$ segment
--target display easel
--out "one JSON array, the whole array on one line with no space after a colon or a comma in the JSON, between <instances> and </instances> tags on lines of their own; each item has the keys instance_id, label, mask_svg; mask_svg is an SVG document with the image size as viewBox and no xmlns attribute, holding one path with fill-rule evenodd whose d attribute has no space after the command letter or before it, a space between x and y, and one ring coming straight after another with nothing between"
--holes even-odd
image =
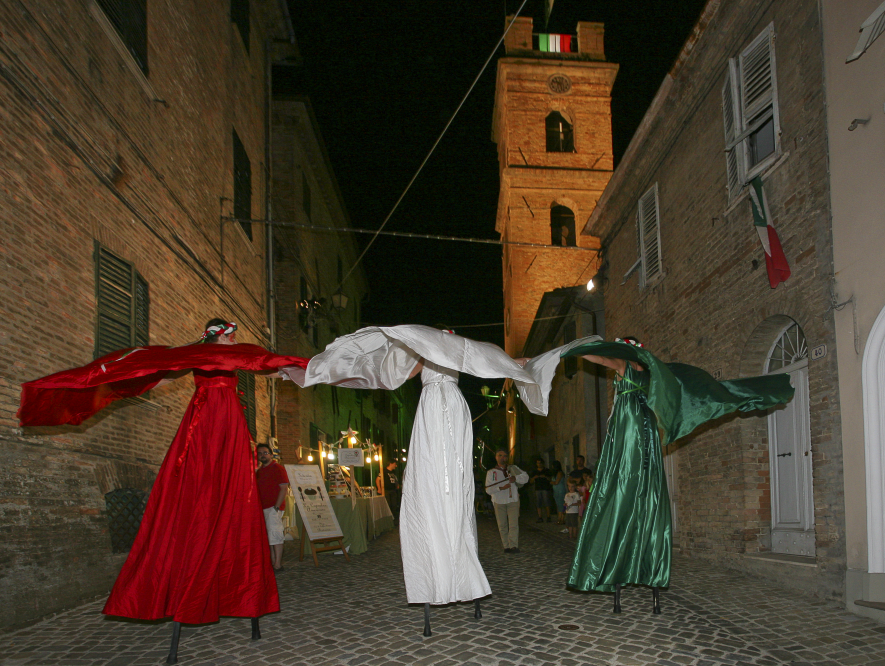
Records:
<instances>
[{"instance_id":1,"label":"display easel","mask_svg":"<svg viewBox=\"0 0 885 666\"><path fill-rule=\"evenodd\" d=\"M304 560L305 542L309 542L315 565L319 567L318 553L341 550L349 563L350 559L344 543L344 536L332 507L328 493L325 488L320 468L315 465L285 465L302 525L300 533L299 562Z\"/></svg>"},{"instance_id":2,"label":"display easel","mask_svg":"<svg viewBox=\"0 0 885 666\"><path fill-rule=\"evenodd\" d=\"M343 541L343 536L327 537L312 540L307 537L307 531L302 520L301 537L299 551L299 561L303 561L304 555L305 543L309 543L315 566L319 566L317 555L319 553L341 550L348 562L350 561L348 553ZM336 541L339 545L330 545Z\"/></svg>"}]
</instances>

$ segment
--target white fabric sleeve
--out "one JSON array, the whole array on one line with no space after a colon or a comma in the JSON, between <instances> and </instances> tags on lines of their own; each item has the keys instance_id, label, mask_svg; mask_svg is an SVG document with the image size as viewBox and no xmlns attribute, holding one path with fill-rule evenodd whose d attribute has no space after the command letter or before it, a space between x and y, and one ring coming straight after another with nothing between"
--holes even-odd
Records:
<instances>
[{"instance_id":1,"label":"white fabric sleeve","mask_svg":"<svg viewBox=\"0 0 885 666\"><path fill-rule=\"evenodd\" d=\"M516 477L516 482L519 487L524 485L529 482L529 477L527 473L514 465L511 465L509 468L511 475Z\"/></svg>"}]
</instances>

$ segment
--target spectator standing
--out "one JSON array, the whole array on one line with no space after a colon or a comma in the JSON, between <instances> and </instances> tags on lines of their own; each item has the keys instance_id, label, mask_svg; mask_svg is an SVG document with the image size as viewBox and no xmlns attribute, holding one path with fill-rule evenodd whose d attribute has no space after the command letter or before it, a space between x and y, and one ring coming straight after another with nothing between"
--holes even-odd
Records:
<instances>
[{"instance_id":1,"label":"spectator standing","mask_svg":"<svg viewBox=\"0 0 885 666\"><path fill-rule=\"evenodd\" d=\"M285 468L276 461L268 444L259 444L256 448L256 454L261 465L256 472L257 482L261 504L264 513L271 553L272 566L276 572L282 571L282 561L284 537L282 518L285 507L285 500L289 486L289 481Z\"/></svg>"},{"instance_id":2,"label":"spectator standing","mask_svg":"<svg viewBox=\"0 0 885 666\"><path fill-rule=\"evenodd\" d=\"M538 516L537 522L544 522L543 511L546 510L546 521L551 522L550 511L550 506L552 499L552 486L550 481L551 471L544 466L543 460L537 458L535 472L531 479L535 489Z\"/></svg>"},{"instance_id":3,"label":"spectator standing","mask_svg":"<svg viewBox=\"0 0 885 666\"><path fill-rule=\"evenodd\" d=\"M379 473L378 481L378 485L383 487L383 493L387 501L395 521L398 521L399 516L401 493L401 483L396 471L397 465L397 461L390 461L382 472Z\"/></svg>"},{"instance_id":4,"label":"spectator standing","mask_svg":"<svg viewBox=\"0 0 885 666\"><path fill-rule=\"evenodd\" d=\"M487 471L485 488L487 493L491 496L500 533L505 553L519 553L518 541L519 529L518 524L520 504L518 487L528 482L528 474L520 469L515 465L508 465L509 452L503 449L496 452L497 466Z\"/></svg>"},{"instance_id":5,"label":"spectator standing","mask_svg":"<svg viewBox=\"0 0 885 666\"><path fill-rule=\"evenodd\" d=\"M553 501L558 513L558 519L557 524L565 524L565 513L563 507L564 499L566 492L566 478L559 460L554 460L551 465Z\"/></svg>"},{"instance_id":6,"label":"spectator standing","mask_svg":"<svg viewBox=\"0 0 885 666\"><path fill-rule=\"evenodd\" d=\"M577 491L574 479L568 479L568 491L564 498L565 523L568 529L569 539L576 539L580 513L582 506L582 496Z\"/></svg>"},{"instance_id":7,"label":"spectator standing","mask_svg":"<svg viewBox=\"0 0 885 666\"><path fill-rule=\"evenodd\" d=\"M581 486L584 472L588 472L592 476L594 472L592 468L585 467L585 457L581 455L577 455L575 461L575 467L569 474L569 478L575 479L577 486Z\"/></svg>"}]
</instances>

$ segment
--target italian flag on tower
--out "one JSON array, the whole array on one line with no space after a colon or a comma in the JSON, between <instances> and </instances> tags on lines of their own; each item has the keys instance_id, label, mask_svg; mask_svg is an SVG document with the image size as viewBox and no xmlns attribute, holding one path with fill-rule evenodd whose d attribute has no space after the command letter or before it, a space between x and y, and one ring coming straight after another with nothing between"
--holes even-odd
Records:
<instances>
[{"instance_id":1,"label":"italian flag on tower","mask_svg":"<svg viewBox=\"0 0 885 666\"><path fill-rule=\"evenodd\" d=\"M754 223L764 249L766 265L771 288L775 288L790 277L791 272L776 231L772 225L767 199L763 190L761 177L757 176L750 182L749 192Z\"/></svg>"}]
</instances>

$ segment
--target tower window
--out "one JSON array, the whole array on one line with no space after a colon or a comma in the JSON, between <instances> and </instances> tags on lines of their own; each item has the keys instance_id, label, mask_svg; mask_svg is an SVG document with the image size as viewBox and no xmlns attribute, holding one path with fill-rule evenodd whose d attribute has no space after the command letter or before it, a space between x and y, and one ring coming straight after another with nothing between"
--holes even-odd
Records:
<instances>
[{"instance_id":1,"label":"tower window","mask_svg":"<svg viewBox=\"0 0 885 666\"><path fill-rule=\"evenodd\" d=\"M556 205L551 208L551 244L558 246L576 246L575 217L573 212L568 207Z\"/></svg>"},{"instance_id":2,"label":"tower window","mask_svg":"<svg viewBox=\"0 0 885 666\"><path fill-rule=\"evenodd\" d=\"M547 152L575 152L573 126L558 112L551 112L546 119L546 148Z\"/></svg>"}]
</instances>

